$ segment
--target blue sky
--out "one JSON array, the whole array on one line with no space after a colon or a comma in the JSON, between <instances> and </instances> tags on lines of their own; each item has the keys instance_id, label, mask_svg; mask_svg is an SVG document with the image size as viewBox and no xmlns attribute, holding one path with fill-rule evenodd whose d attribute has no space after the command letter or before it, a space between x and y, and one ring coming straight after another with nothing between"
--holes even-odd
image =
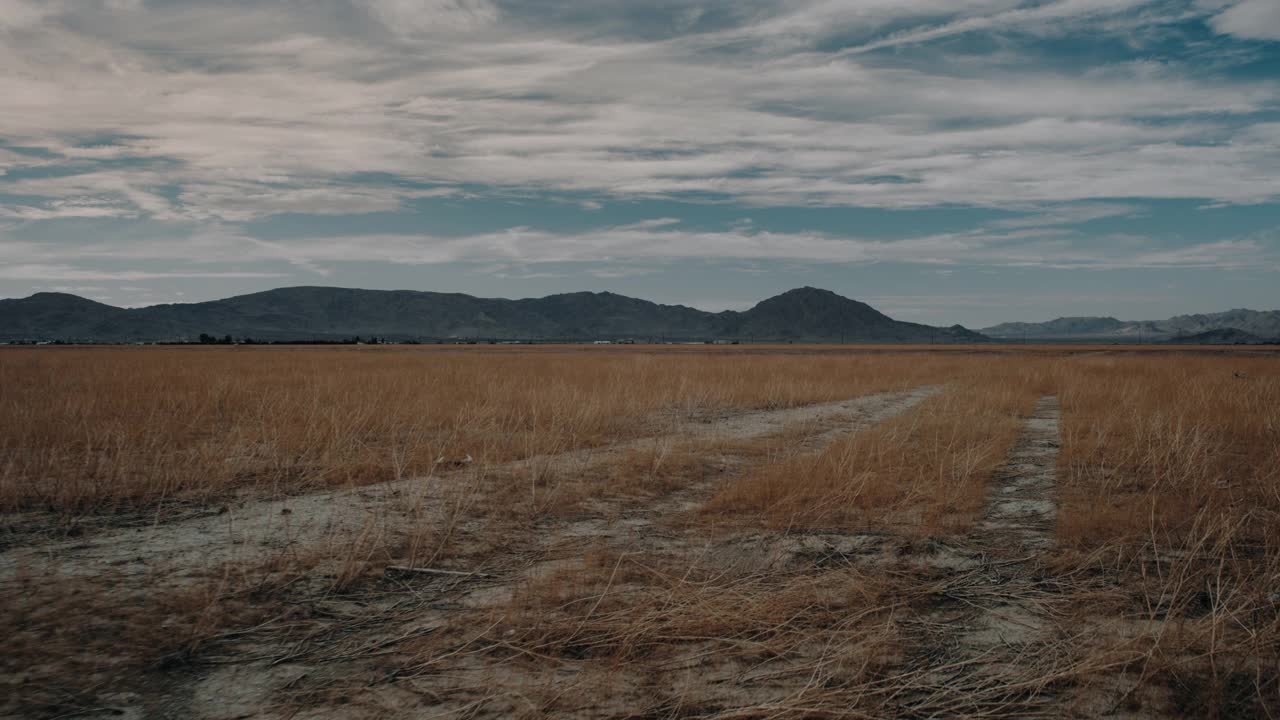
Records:
<instances>
[{"instance_id":1,"label":"blue sky","mask_svg":"<svg viewBox=\"0 0 1280 720\"><path fill-rule=\"evenodd\" d=\"M120 305L197 301L291 284L443 290L506 298L603 289L711 309L740 308L803 284L829 288L907 320L978 327L1002 321L1103 314L1138 320L1240 307L1280 308L1280 3L1275 0L594 0L0 0L0 298L58 289Z\"/></svg>"}]
</instances>

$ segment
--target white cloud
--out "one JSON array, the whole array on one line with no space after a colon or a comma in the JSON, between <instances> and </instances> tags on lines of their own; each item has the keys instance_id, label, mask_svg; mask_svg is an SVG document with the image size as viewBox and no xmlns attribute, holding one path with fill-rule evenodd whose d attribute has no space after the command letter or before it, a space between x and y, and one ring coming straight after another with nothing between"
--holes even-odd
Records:
<instances>
[{"instance_id":1,"label":"white cloud","mask_svg":"<svg viewBox=\"0 0 1280 720\"><path fill-rule=\"evenodd\" d=\"M1242 38L1264 40L1280 40L1280 3L1275 0L1240 0L1213 17L1211 22L1215 30L1220 33L1234 35Z\"/></svg>"},{"instance_id":2,"label":"white cloud","mask_svg":"<svg viewBox=\"0 0 1280 720\"><path fill-rule=\"evenodd\" d=\"M1042 211L1027 216L997 220L987 223L989 227L1006 229L1029 228L1063 225L1072 225L1101 219L1139 215L1143 213L1142 208L1136 205L1123 203L1109 203L1096 202L1047 208Z\"/></svg>"},{"instance_id":3,"label":"white cloud","mask_svg":"<svg viewBox=\"0 0 1280 720\"><path fill-rule=\"evenodd\" d=\"M28 2L24 0L0 0L0 30L10 30L27 28L38 25L43 22L49 17L58 14L62 9L54 2Z\"/></svg>"},{"instance_id":4,"label":"white cloud","mask_svg":"<svg viewBox=\"0 0 1280 720\"><path fill-rule=\"evenodd\" d=\"M494 23L499 17L498 7L488 0L359 0L366 8L393 33L407 35L422 33L442 33L474 30Z\"/></svg>"},{"instance_id":5,"label":"white cloud","mask_svg":"<svg viewBox=\"0 0 1280 720\"><path fill-rule=\"evenodd\" d=\"M464 262L497 263L503 273L514 276L513 270L551 263L599 263L593 272L615 277L649 271L642 264L687 259L863 263L898 262L944 269L956 266L1073 268L1102 270L1144 268L1243 268L1275 265L1280 257L1274 238L1251 237L1177 246L1144 237L1112 236L1099 239L1081 237L1060 228L992 228L888 240L810 232L772 232L745 226L719 231L683 229L675 219L658 219L573 233L558 233L524 227L452 237L402 234L377 234L264 241L228 227L205 230L183 237L46 244L0 242L0 257L20 258L34 267L57 267L61 274L72 264L100 258L143 263L202 263L216 271L227 265L280 262L324 276L343 263L383 263L403 265L437 265ZM64 280L92 278L56 275Z\"/></svg>"},{"instance_id":6,"label":"white cloud","mask_svg":"<svg viewBox=\"0 0 1280 720\"><path fill-rule=\"evenodd\" d=\"M129 281L165 279L207 278L234 279L264 279L286 277L282 274L257 272L164 272L133 270L115 271L80 267L67 264L22 264L0 266L0 279L28 281Z\"/></svg>"},{"instance_id":7,"label":"white cloud","mask_svg":"<svg viewBox=\"0 0 1280 720\"><path fill-rule=\"evenodd\" d=\"M8 150L4 148L0 148L0 178L10 171L24 168L35 167L48 164L52 162L47 159Z\"/></svg>"},{"instance_id":8,"label":"white cloud","mask_svg":"<svg viewBox=\"0 0 1280 720\"><path fill-rule=\"evenodd\" d=\"M70 198L63 200L57 200L40 207L15 205L0 208L0 218L20 220L43 220L73 218L116 218L137 216L133 211L104 201Z\"/></svg>"},{"instance_id":9,"label":"white cloud","mask_svg":"<svg viewBox=\"0 0 1280 720\"><path fill-rule=\"evenodd\" d=\"M368 187L352 185L335 185L315 187L291 187L268 184L230 181L222 183L185 185L180 197L182 205L200 213L193 216L228 221L244 221L281 213L294 213L316 215L351 215L400 210L406 201L417 198L444 197L459 194L455 188L414 189L391 187Z\"/></svg>"},{"instance_id":10,"label":"white cloud","mask_svg":"<svg viewBox=\"0 0 1280 720\"><path fill-rule=\"evenodd\" d=\"M588 193L587 208L608 198L683 197L690 193L753 205L910 207L968 205L1009 208L1116 197L1191 198L1224 203L1256 203L1280 199L1280 144L1256 115L1280 109L1280 83L1273 79L1227 81L1193 74L1175 64L1115 63L1079 71L1002 60L928 63L816 50L815 42L847 32L872 38L858 47L916 44L962 32L1075 32L1152 3L1140 1L1064 0L1032 4L1008 0L814 1L750 7L729 28L653 40L624 35L601 40L596 26L553 27L503 11L487 0L358 0L370 23L356 23L346 2L255 3L229 14L209 4L92 3L88 12L73 3L0 0L0 23L11 30L0 47L0 134L10 142L47 148L71 175L0 181L0 192L26 196L1 214L18 219L113 216L237 223L278 213L349 214L400 210L407 202L466 183L493 192ZM1204 8L1220 31L1239 21L1265 29L1268 3L1246 0L1225 8ZM52 161L0 150L0 171ZM930 23L876 40L880 27ZM672 26L703 21L677 12ZM387 30L412 39L388 42Z\"/></svg>"},{"instance_id":11,"label":"white cloud","mask_svg":"<svg viewBox=\"0 0 1280 720\"><path fill-rule=\"evenodd\" d=\"M1054 2L1005 10L991 14L971 16L935 27L905 31L852 49L850 53L860 53L883 48L924 42L972 32L1018 29L1057 34L1062 33L1073 23L1126 13L1143 5L1150 4L1153 0L1058 0Z\"/></svg>"}]
</instances>

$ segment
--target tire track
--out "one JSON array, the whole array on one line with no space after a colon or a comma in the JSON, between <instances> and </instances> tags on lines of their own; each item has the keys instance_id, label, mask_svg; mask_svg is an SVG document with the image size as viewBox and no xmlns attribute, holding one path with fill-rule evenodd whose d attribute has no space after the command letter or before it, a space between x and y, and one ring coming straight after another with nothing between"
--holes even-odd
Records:
<instances>
[{"instance_id":1,"label":"tire track","mask_svg":"<svg viewBox=\"0 0 1280 720\"><path fill-rule=\"evenodd\" d=\"M826 423L904 398L920 399L936 390L928 386L905 393L888 393L782 409L731 413L707 420L679 422L668 433L596 448L536 456L508 463L349 489L251 503L224 513L146 527L108 531L80 541L56 541L27 548L12 548L0 555L0 586L22 572L29 576L48 575L58 578L99 576L108 573L117 581L145 577L154 589L159 583L178 586L232 563L255 568L273 559L319 547L341 547L363 534L389 532L406 522L439 522L450 503L459 503L458 488L478 483L485 473L521 473L551 466L564 473L584 473L661 442L686 442L712 439L745 440L772 434L799 423Z\"/></svg>"},{"instance_id":2,"label":"tire track","mask_svg":"<svg viewBox=\"0 0 1280 720\"><path fill-rule=\"evenodd\" d=\"M941 612L925 626L948 629L925 640L925 651L909 671L917 688L901 706L901 715L909 717L969 717L1002 718L1054 717L1047 681L1057 660L1050 642L1056 629L1053 618L1056 596L1051 578L1046 577L1039 555L1053 545L1056 514L1056 461L1059 445L1060 406L1056 397L1041 397L1002 467L993 475L983 516L968 537L978 552L977 564L942 579L940 593L962 609Z\"/></svg>"},{"instance_id":3,"label":"tire track","mask_svg":"<svg viewBox=\"0 0 1280 720\"><path fill-rule=\"evenodd\" d=\"M510 546L520 548L520 555L484 561L488 576L404 578L406 590L388 598L421 597L407 608L387 608L385 617L370 626L368 621L382 599L348 617L313 628L303 639L263 636L250 642L243 661L212 671L189 690L195 704L183 710L196 717L225 719L227 707L252 708L280 703L280 694L303 678L320 685L345 677L369 677L376 660L362 649L398 645L399 639L419 633L455 633L482 644L497 642L484 627L468 625L457 618L502 616L515 592L531 583L544 582L564 568L580 564L587 549L612 548L625 554L675 558L702 556L709 540L693 528L668 525L667 521L696 507L722 478L693 482L653 498L612 497L596 500L586 513L560 518L546 518L505 537ZM749 413L683 430L678 440L752 440L788 430L797 422L813 424L797 454L817 453L841 435L865 429L908 410L939 390L929 385L906 392L873 395L842 402L764 413ZM438 700L432 711L447 715L452 711L492 716L468 706L501 689L515 694L540 680L501 663L469 657L470 646L463 644L449 660L441 659L438 672L401 681L388 678L362 690L372 702L403 703L404 683ZM581 473L617 458L621 452L617 446L606 450L563 457ZM713 449L739 475L756 460ZM621 699L640 689L623 684L610 693ZM629 450L654 440L625 444ZM221 698L218 703L205 703L201 698Z\"/></svg>"}]
</instances>

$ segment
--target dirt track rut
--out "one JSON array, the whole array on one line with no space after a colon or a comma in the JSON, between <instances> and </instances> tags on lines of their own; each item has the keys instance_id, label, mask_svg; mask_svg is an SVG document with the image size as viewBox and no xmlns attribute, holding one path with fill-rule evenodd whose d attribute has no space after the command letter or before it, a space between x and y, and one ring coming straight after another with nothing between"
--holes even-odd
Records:
<instances>
[{"instance_id":1,"label":"dirt track rut","mask_svg":"<svg viewBox=\"0 0 1280 720\"><path fill-rule=\"evenodd\" d=\"M1003 465L992 477L985 513L968 538L974 549L974 560L946 579L944 596L959 602L960 608L941 612L932 620L946 632L928 639L929 657L919 664L922 689L902 707L903 716L922 717L966 716L1000 718L1054 717L1050 694L1044 685L1045 665L1055 662L1049 643L1055 630L1053 616L1056 599L1053 579L1046 574L1039 555L1054 544L1056 461L1059 444L1059 403L1054 396L1041 397Z\"/></svg>"},{"instance_id":2,"label":"dirt track rut","mask_svg":"<svg viewBox=\"0 0 1280 720\"><path fill-rule=\"evenodd\" d=\"M459 612L499 612L523 586L557 574L560 569L580 566L587 548L609 548L630 555L684 559L701 557L711 541L700 533L667 522L700 505L722 477L684 484L674 490L643 500L610 496L593 501L583 513L546 519L526 528L508 527L507 542L520 553L483 568L490 575L463 577L429 577L407 596L425 595L430 600L382 610L382 619L370 626L376 602L348 620L340 620L313 628L300 640L290 634L286 643L263 636L241 650L244 661L210 672L189 690L190 704L176 713L214 720L227 720L239 712L278 704L283 689L305 683L324 685L346 678L369 677L371 659L349 649L393 642L416 633L448 632ZM901 393L878 394L847 401L778 411L747 413L681 428L671 439L744 440L770 435L804 424L806 431L792 452L797 456L819 452L839 436L867 428L908 410L940 389L928 385ZM518 696L522 689L547 681L548 676L524 675L502 666L465 660L466 643L446 670L402 682L380 681L362 691L371 706L399 706L406 686L438 699L432 716L505 717L521 708L493 701L493 693ZM591 473L594 465L616 458L622 452L656 442L652 439L558 458L575 472ZM620 714L643 705L649 691L621 677L605 699ZM565 684L576 678L575 671L552 662L544 670ZM752 463L727 451L709 450L742 471ZM466 631L473 640L495 641L479 626ZM597 707L581 716L611 715L613 711ZM359 711L337 717L365 717Z\"/></svg>"},{"instance_id":3,"label":"dirt track rut","mask_svg":"<svg viewBox=\"0 0 1280 720\"><path fill-rule=\"evenodd\" d=\"M114 578L148 577L148 582L178 585L234 562L253 567L290 553L348 543L355 535L400 523L416 509L440 513L448 485L467 482L467 474L523 470L552 464L563 472L582 472L659 443L704 440L743 440L768 435L802 423L833 422L845 416L857 416L883 407L896 408L903 403L913 404L937 389L927 386L904 393L890 393L790 408L725 414L714 418L676 423L669 433L602 447L534 457L510 463L357 488L253 503L216 515L141 528L105 532L81 541L59 541L26 548L13 548L0 555L0 585L13 578L20 569L33 575L52 573L60 577L84 577L110 573ZM837 422L820 441L825 443L848 427Z\"/></svg>"}]
</instances>

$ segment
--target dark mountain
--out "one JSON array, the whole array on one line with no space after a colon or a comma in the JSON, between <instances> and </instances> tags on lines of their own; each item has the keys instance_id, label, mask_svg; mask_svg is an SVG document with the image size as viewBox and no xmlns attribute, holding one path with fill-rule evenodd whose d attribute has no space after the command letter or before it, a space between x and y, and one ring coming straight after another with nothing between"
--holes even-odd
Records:
<instances>
[{"instance_id":1,"label":"dark mountain","mask_svg":"<svg viewBox=\"0 0 1280 720\"><path fill-rule=\"evenodd\" d=\"M1062 317L1047 322L1039 323L1010 322L983 329L983 333L993 337L1004 337L1009 338L1026 336L1037 337L1087 337L1112 334L1120 331L1126 324L1112 317Z\"/></svg>"},{"instance_id":2,"label":"dark mountain","mask_svg":"<svg viewBox=\"0 0 1280 720\"><path fill-rule=\"evenodd\" d=\"M715 337L722 335L722 327L716 315L685 306L656 304L651 302L607 292L597 293L579 292L521 301L533 312L552 321L557 329L547 334L563 337L588 338L592 337L651 336Z\"/></svg>"},{"instance_id":3,"label":"dark mountain","mask_svg":"<svg viewBox=\"0 0 1280 720\"><path fill-rule=\"evenodd\" d=\"M722 335L737 337L754 337L788 339L818 338L857 341L910 342L981 342L987 339L960 326L941 328L893 320L865 303L845 298L830 291L805 287L764 300L749 310L739 313L723 313Z\"/></svg>"},{"instance_id":4,"label":"dark mountain","mask_svg":"<svg viewBox=\"0 0 1280 720\"><path fill-rule=\"evenodd\" d=\"M1265 339L1245 331L1233 328L1210 330L1192 334L1176 336L1164 342L1171 344L1200 345L1204 344L1223 345L1246 344L1263 344L1269 342Z\"/></svg>"},{"instance_id":5,"label":"dark mountain","mask_svg":"<svg viewBox=\"0 0 1280 720\"><path fill-rule=\"evenodd\" d=\"M1280 310L1268 311L1258 311L1246 309L1233 309L1226 312L1177 316L1158 323L1164 331L1176 334L1192 334L1219 329L1235 329L1264 338L1280 338Z\"/></svg>"},{"instance_id":6,"label":"dark mountain","mask_svg":"<svg viewBox=\"0 0 1280 720\"><path fill-rule=\"evenodd\" d=\"M270 340L336 340L360 335L392 338L597 339L631 338L801 340L867 342L981 342L987 338L961 327L939 328L896 321L866 305L825 290L802 288L771 298L746 311L713 313L676 305L663 305L611 293L582 292L519 300L475 298L469 295L411 291L385 291L296 286L202 303L161 305L135 309L117 308L70 295L43 293L19 300L0 300L0 340L56 340L110 342L196 339L201 334Z\"/></svg>"},{"instance_id":7,"label":"dark mountain","mask_svg":"<svg viewBox=\"0 0 1280 720\"><path fill-rule=\"evenodd\" d=\"M511 301L476 298L469 295L404 291L374 291L342 288L300 287L279 289L202 303L153 306L136 310L155 328L164 328L172 336L193 337L201 332L267 339L338 339L356 336L420 337L510 337L509 328L527 328L531 334L541 334L552 328L541 317Z\"/></svg>"},{"instance_id":8,"label":"dark mountain","mask_svg":"<svg viewBox=\"0 0 1280 720\"><path fill-rule=\"evenodd\" d=\"M53 331L64 333L69 337L88 337L101 330L112 332L126 321L130 311L65 293L43 292L20 299L0 300L0 336L11 338L34 337L51 337L49 333Z\"/></svg>"},{"instance_id":9,"label":"dark mountain","mask_svg":"<svg viewBox=\"0 0 1280 720\"><path fill-rule=\"evenodd\" d=\"M997 339L1090 340L1103 341L1149 341L1158 342L1178 338L1181 343L1188 337L1203 335L1206 339L1214 337L1211 332L1234 330L1260 338L1280 338L1280 310L1262 311L1237 309L1219 313L1176 316L1165 320L1151 321L1120 321L1110 317L1066 317L1042 323L1006 323L982 329L981 333Z\"/></svg>"}]
</instances>

